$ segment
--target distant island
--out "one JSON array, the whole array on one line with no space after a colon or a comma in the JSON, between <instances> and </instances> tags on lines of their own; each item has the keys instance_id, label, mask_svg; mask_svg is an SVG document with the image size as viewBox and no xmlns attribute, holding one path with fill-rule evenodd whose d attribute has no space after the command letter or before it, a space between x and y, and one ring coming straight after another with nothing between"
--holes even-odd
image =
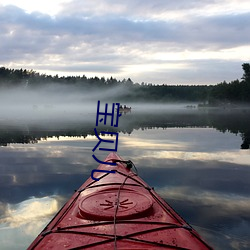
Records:
<instances>
[{"instance_id":1,"label":"distant island","mask_svg":"<svg viewBox=\"0 0 250 250\"><path fill-rule=\"evenodd\" d=\"M243 74L241 80L234 80L228 83L224 81L215 85L169 85L165 84L159 85L154 85L151 83L134 83L130 78L121 80L118 80L112 77L105 79L104 77L100 78L96 77L87 78L85 75L79 76L64 76L60 77L57 75L53 76L45 74L41 74L33 70L19 69L11 69L3 67L0 67L0 88L13 88L18 87L30 89L34 89L48 86L53 84L69 86L71 88L76 88L80 91L86 92L90 91L99 90L97 91L110 90L116 88L121 90L112 99L112 101L127 102L135 102L139 101L167 103L168 102L176 102L180 101L185 102L193 102L200 103L198 107L234 107L238 105L250 105L250 64L247 63L242 64Z\"/></svg>"}]
</instances>

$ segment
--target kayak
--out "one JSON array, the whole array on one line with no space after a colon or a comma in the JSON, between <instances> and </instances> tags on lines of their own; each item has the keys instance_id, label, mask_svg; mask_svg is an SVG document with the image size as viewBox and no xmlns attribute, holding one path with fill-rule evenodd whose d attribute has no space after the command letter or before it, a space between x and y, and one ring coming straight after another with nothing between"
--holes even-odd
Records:
<instances>
[{"instance_id":1,"label":"kayak","mask_svg":"<svg viewBox=\"0 0 250 250\"><path fill-rule=\"evenodd\" d=\"M117 249L127 250L138 249L144 250L163 249L212 249L188 223L145 182L138 176L136 168L132 162L123 160L117 153L110 153L106 158L103 163L99 165L97 169L93 170L91 176L86 181L75 193L31 244L28 249Z\"/></svg>"}]
</instances>

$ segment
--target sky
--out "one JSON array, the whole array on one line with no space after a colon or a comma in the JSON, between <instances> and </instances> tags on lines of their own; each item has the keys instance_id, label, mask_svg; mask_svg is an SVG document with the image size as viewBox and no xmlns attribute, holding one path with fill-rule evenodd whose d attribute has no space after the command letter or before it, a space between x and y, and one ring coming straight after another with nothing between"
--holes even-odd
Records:
<instances>
[{"instance_id":1,"label":"sky","mask_svg":"<svg viewBox=\"0 0 250 250\"><path fill-rule=\"evenodd\" d=\"M128 0L124 1L110 0L45 0L41 1L27 0L0 0L0 67L19 69L32 69L40 73L63 76L83 76L92 77L96 76L108 78L112 76L120 80L130 78L135 82L144 82L156 84L215 84L225 80L230 81L241 78L243 74L241 65L246 62L250 62L250 0L244 0L224 0L180 0L176 1L164 0Z\"/></svg>"}]
</instances>

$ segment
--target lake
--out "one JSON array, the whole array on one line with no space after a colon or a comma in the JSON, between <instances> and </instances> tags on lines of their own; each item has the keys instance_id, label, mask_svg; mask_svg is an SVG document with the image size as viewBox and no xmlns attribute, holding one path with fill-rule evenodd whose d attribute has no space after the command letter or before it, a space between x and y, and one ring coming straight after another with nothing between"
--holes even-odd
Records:
<instances>
[{"instance_id":1,"label":"lake","mask_svg":"<svg viewBox=\"0 0 250 250\"><path fill-rule=\"evenodd\" d=\"M151 186L189 223L201 234L208 243L216 249L250 249L250 113L250 109L200 109L181 105L143 106L134 104L131 113L123 114L120 118L118 128L107 126L98 126L96 131L119 131L118 154L126 160L131 159L138 170L139 175ZM0 235L1 249L25 249L79 186L88 178L92 170L96 168L98 164L92 157L92 150L98 141L94 133L96 114L96 106L87 111L69 110L55 110L49 106L39 107L33 106L23 114L12 116L10 112L5 112L5 116L0 118ZM95 150L95 154L101 161L105 158L108 152Z\"/></svg>"}]
</instances>

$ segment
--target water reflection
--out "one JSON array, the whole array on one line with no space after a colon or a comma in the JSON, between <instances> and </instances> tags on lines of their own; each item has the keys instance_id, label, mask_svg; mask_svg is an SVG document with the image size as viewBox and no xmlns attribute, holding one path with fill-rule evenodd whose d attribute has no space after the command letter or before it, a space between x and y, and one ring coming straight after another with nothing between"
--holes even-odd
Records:
<instances>
[{"instance_id":1,"label":"water reflection","mask_svg":"<svg viewBox=\"0 0 250 250\"><path fill-rule=\"evenodd\" d=\"M52 215L56 212L57 212L59 208L57 200L52 196L50 197L36 198L34 197L16 204L7 204L4 210L5 216L0 221L2 224L10 227L13 228L19 227L23 225L31 224L31 220L33 222L31 226L34 225L35 220L36 221L41 222L42 218L45 217ZM30 234L33 231L29 229L31 228L27 226L25 232Z\"/></svg>"},{"instance_id":2,"label":"water reflection","mask_svg":"<svg viewBox=\"0 0 250 250\"><path fill-rule=\"evenodd\" d=\"M119 128L116 129L112 128L111 131L116 131L129 134L138 129L165 128L172 128L179 127L183 128L198 127L207 127L214 128L224 133L224 132L228 131L235 134L240 134L242 140L238 148L248 149L250 144L250 109L242 110L187 110L183 109L171 110L151 110L143 112L135 109L132 113L121 116L120 121ZM2 121L0 124L0 145L6 146L12 143L37 143L39 140L53 137L68 136L77 137L81 136L85 138L89 135L94 135L95 113L89 113L85 115L77 116L72 120L63 121L59 119L48 119L36 121L24 121L20 120L17 122L12 120L6 121ZM108 129L105 127L99 126L99 131Z\"/></svg>"},{"instance_id":3,"label":"water reflection","mask_svg":"<svg viewBox=\"0 0 250 250\"><path fill-rule=\"evenodd\" d=\"M50 220L61 206L60 202L60 197L50 196L52 197L35 198L31 198L16 204L4 204L4 207L2 215L0 219L0 240L2 249L22 249L30 244L30 239L34 238L37 234L37 230L42 230L46 224L49 218Z\"/></svg>"},{"instance_id":4,"label":"water reflection","mask_svg":"<svg viewBox=\"0 0 250 250\"><path fill-rule=\"evenodd\" d=\"M119 124L120 130L118 152L125 159L131 159L137 167L141 177L148 183L189 222L217 249L250 249L250 196L249 180L250 176L250 157L249 150L240 150L242 139L241 133L247 133L250 124L247 117L243 123L236 116L227 117L217 114L209 116L206 112L189 114L177 113L169 113L162 116L158 114L141 114L136 118L133 113L127 114ZM29 126L29 130L17 129L13 128L1 131L1 136L5 133L5 141L8 146L0 148L0 232L1 249L25 249L58 209L89 176L92 169L96 168L97 164L91 156L93 147L98 143L93 131L94 123L71 123L51 124L46 128L39 126ZM17 134L24 135L25 133L38 141L34 144L21 144L13 139ZM98 152L97 157L101 160L106 156L107 152Z\"/></svg>"}]
</instances>

